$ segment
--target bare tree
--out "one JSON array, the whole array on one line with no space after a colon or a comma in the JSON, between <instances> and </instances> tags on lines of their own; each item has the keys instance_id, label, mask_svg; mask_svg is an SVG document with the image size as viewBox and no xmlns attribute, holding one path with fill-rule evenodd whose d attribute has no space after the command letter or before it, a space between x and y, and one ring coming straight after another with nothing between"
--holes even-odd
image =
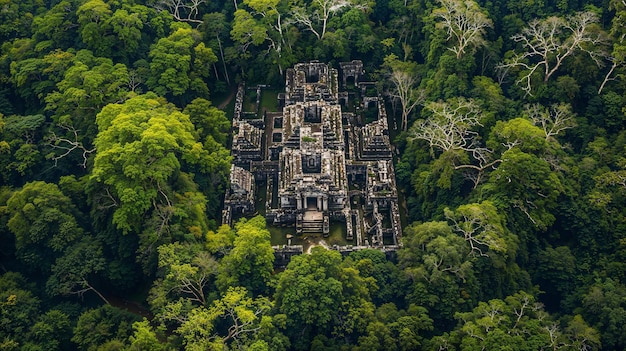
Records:
<instances>
[{"instance_id":1,"label":"bare tree","mask_svg":"<svg viewBox=\"0 0 626 351\"><path fill-rule=\"evenodd\" d=\"M454 170L462 169L468 171L466 178L472 181L475 188L483 179L484 173L490 169L494 169L502 160L494 157L493 151L488 148L481 146L477 133L472 129L481 125L482 112L476 103L472 100L467 100L462 97L444 102L430 102L424 108L432 114L429 118L417 122L411 129L410 138L419 139L427 141L431 149L435 147L443 151L460 152L467 153L473 159L472 163L463 162L461 157L452 157Z\"/></svg>"},{"instance_id":2,"label":"bare tree","mask_svg":"<svg viewBox=\"0 0 626 351\"><path fill-rule=\"evenodd\" d=\"M455 231L461 234L470 246L470 255L489 256L485 251L489 250L495 252L506 253L508 249L505 237L505 230L502 224L502 217L498 214L495 206L489 200L481 203L474 203L460 206L457 210L452 211L448 208L444 209L444 214Z\"/></svg>"},{"instance_id":3,"label":"bare tree","mask_svg":"<svg viewBox=\"0 0 626 351\"><path fill-rule=\"evenodd\" d=\"M546 108L538 104L526 105L526 112L535 125L539 126L544 132L546 136L546 141L562 132L562 131L576 127L575 115L571 108L570 104L560 103L562 104L555 104L548 108Z\"/></svg>"},{"instance_id":4,"label":"bare tree","mask_svg":"<svg viewBox=\"0 0 626 351\"><path fill-rule=\"evenodd\" d=\"M55 168L59 160L67 156L71 153L76 150L82 151L83 162L79 164L83 168L87 167L88 156L92 153L96 151L96 148L86 148L82 142L78 137L78 130L71 126L61 125L58 126L73 135L72 139L59 136L55 133L53 131L48 139L48 144L51 148L62 151L61 155L54 154L50 157L54 162Z\"/></svg>"},{"instance_id":5,"label":"bare tree","mask_svg":"<svg viewBox=\"0 0 626 351\"><path fill-rule=\"evenodd\" d=\"M432 13L434 17L440 20L437 24L438 27L445 29L448 35L447 40L454 40L455 44L449 49L456 54L458 60L469 48L474 49L485 45L486 43L483 37L485 33L486 28L492 27L492 22L487 16L476 2L472 0L438 0L443 7L435 9Z\"/></svg>"},{"instance_id":6,"label":"bare tree","mask_svg":"<svg viewBox=\"0 0 626 351\"><path fill-rule=\"evenodd\" d=\"M363 10L369 8L365 5L357 4L349 0L313 0L310 7L295 7L292 12L292 17L295 22L303 26L314 34L317 38L319 40L323 39L327 31L328 22L332 16L348 8L355 8Z\"/></svg>"},{"instance_id":7,"label":"bare tree","mask_svg":"<svg viewBox=\"0 0 626 351\"><path fill-rule=\"evenodd\" d=\"M474 138L478 134L471 129L476 126L482 126L480 120L482 113L478 106L473 100L469 100L462 98L458 98L444 102L431 102L426 104L425 109L431 113L430 118L418 121L411 130L411 137L424 140L429 143L431 148L436 147L444 151L457 150L469 150L475 146Z\"/></svg>"},{"instance_id":8,"label":"bare tree","mask_svg":"<svg viewBox=\"0 0 626 351\"><path fill-rule=\"evenodd\" d=\"M618 66L623 66L626 62L626 47L624 44L624 40L626 37L626 0L611 0L609 3L609 9L615 11L615 15L613 18L610 34L613 39L613 50L608 59L611 64L611 66L598 90L598 94L600 94L607 83L616 79L612 76Z\"/></svg>"},{"instance_id":9,"label":"bare tree","mask_svg":"<svg viewBox=\"0 0 626 351\"><path fill-rule=\"evenodd\" d=\"M606 55L600 46L604 41L600 31L592 29L599 19L593 12L579 12L566 18L558 17L551 17L541 20L533 20L522 32L511 37L512 40L521 44L525 51L521 53L515 53L512 58L499 65L499 69L518 68L524 71L515 84L522 84L522 88L528 95L532 95L532 80L535 73L541 73L545 83L560 69L567 58L578 52L585 52L598 66L602 66L602 58Z\"/></svg>"},{"instance_id":10,"label":"bare tree","mask_svg":"<svg viewBox=\"0 0 626 351\"><path fill-rule=\"evenodd\" d=\"M419 89L415 87L419 80L417 75L402 69L397 66L393 66L390 79L394 86L394 89L391 96L400 101L402 108L402 130L408 130L408 117L414 109L417 106L424 103L425 99L425 93L423 89Z\"/></svg>"},{"instance_id":11,"label":"bare tree","mask_svg":"<svg viewBox=\"0 0 626 351\"><path fill-rule=\"evenodd\" d=\"M207 1L205 0L158 0L153 6L159 10L165 10L169 12L176 20L181 21L193 23L202 23L202 20L198 19L199 11L199 6Z\"/></svg>"}]
</instances>

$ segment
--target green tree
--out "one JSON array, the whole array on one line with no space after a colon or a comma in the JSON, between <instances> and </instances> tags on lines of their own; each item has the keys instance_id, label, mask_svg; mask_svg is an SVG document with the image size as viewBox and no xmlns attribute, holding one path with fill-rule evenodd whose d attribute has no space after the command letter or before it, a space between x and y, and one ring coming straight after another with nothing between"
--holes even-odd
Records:
<instances>
[{"instance_id":1,"label":"green tree","mask_svg":"<svg viewBox=\"0 0 626 351\"><path fill-rule=\"evenodd\" d=\"M43 132L45 128L45 116L40 114L23 116L14 115L3 118L0 134L3 138L0 146L1 150L0 154L0 158L4 167L1 173L6 184L11 184L20 185L32 179L41 177L41 169L43 158L45 151L43 143Z\"/></svg>"},{"instance_id":2,"label":"green tree","mask_svg":"<svg viewBox=\"0 0 626 351\"><path fill-rule=\"evenodd\" d=\"M58 310L50 310L39 316L38 320L32 326L27 336L30 345L24 347L29 348L55 351L58 350L66 350L71 347L70 340L72 332L72 323L68 315Z\"/></svg>"},{"instance_id":3,"label":"green tree","mask_svg":"<svg viewBox=\"0 0 626 351\"><path fill-rule=\"evenodd\" d=\"M110 305L104 305L104 306L86 311L81 314L73 331L73 335L71 341L76 344L81 351L94 350L103 345L114 343L123 347L123 342L127 340L132 333L132 324L140 320L137 316L129 312L117 308Z\"/></svg>"},{"instance_id":4,"label":"green tree","mask_svg":"<svg viewBox=\"0 0 626 351\"><path fill-rule=\"evenodd\" d=\"M626 287L622 284L611 279L605 279L597 282L590 287L588 291L583 297L582 305L580 311L599 332L601 336L602 346L610 350L615 350L622 349L626 344L626 335L625 331L626 321Z\"/></svg>"},{"instance_id":5,"label":"green tree","mask_svg":"<svg viewBox=\"0 0 626 351\"><path fill-rule=\"evenodd\" d=\"M131 59L137 57L139 49L142 45L142 32L145 26L149 25L148 21L147 8L141 5L134 5L127 8L117 9L107 21L115 38L115 43L113 47L114 52L113 56L121 56L126 64L132 62Z\"/></svg>"},{"instance_id":6,"label":"green tree","mask_svg":"<svg viewBox=\"0 0 626 351\"><path fill-rule=\"evenodd\" d=\"M106 268L106 262L103 256L101 243L88 236L84 236L79 242L67 248L63 256L58 258L52 268L52 274L47 283L47 289L53 295L57 294L68 295L74 294L82 297L85 292L92 291L98 295L106 304L110 303L94 285L93 280L95 276Z\"/></svg>"},{"instance_id":7,"label":"green tree","mask_svg":"<svg viewBox=\"0 0 626 351\"><path fill-rule=\"evenodd\" d=\"M405 274L393 261L388 259L383 251L371 249L366 249L353 252L348 256L354 261L354 267L359 271L361 276L365 278L373 277L376 282L376 287L368 289L373 301L378 307L382 304L391 302L399 304L403 303L408 287L409 282Z\"/></svg>"},{"instance_id":8,"label":"green tree","mask_svg":"<svg viewBox=\"0 0 626 351\"><path fill-rule=\"evenodd\" d=\"M266 297L250 298L245 288L239 287L230 287L221 299L215 301L209 308L201 307L192 310L182 324L176 331L183 339L185 350L222 350L230 344L234 343L241 348L261 329L260 324L271 322L271 317L267 316L273 305ZM222 323L226 333L219 332Z\"/></svg>"},{"instance_id":9,"label":"green tree","mask_svg":"<svg viewBox=\"0 0 626 351\"><path fill-rule=\"evenodd\" d=\"M86 47L94 52L98 56L110 56L111 48L113 41L111 34L111 27L109 23L112 13L110 5L102 0L88 0L78 7L76 14L78 18L79 28L81 38Z\"/></svg>"},{"instance_id":10,"label":"green tree","mask_svg":"<svg viewBox=\"0 0 626 351\"><path fill-rule=\"evenodd\" d=\"M150 74L146 83L151 90L162 96L179 97L192 90L197 97L208 98L209 92L206 83L203 79L210 73L208 67L217 62L217 58L210 48L199 42L202 35L196 30L191 29L188 25L177 24L172 26L172 32L168 37L159 39L157 43L152 46L150 52Z\"/></svg>"},{"instance_id":11,"label":"green tree","mask_svg":"<svg viewBox=\"0 0 626 351\"><path fill-rule=\"evenodd\" d=\"M450 327L455 312L471 306L476 297L476 283L474 269L474 260L468 244L461 236L454 234L452 227L445 222L427 222L422 224L414 224L404 229L403 242L403 247L398 253L399 265L412 282L411 288L407 298L411 302L425 306L429 309L429 315L435 322L435 327L443 329Z\"/></svg>"},{"instance_id":12,"label":"green tree","mask_svg":"<svg viewBox=\"0 0 626 351\"><path fill-rule=\"evenodd\" d=\"M511 255L515 256L517 237L506 230L504 216L498 213L497 208L489 201L485 201L478 204L475 203L459 206L454 212L446 208L444 211L445 216L452 224L453 229L463 237L469 245L471 255L489 256L487 250L504 257Z\"/></svg>"},{"instance_id":13,"label":"green tree","mask_svg":"<svg viewBox=\"0 0 626 351\"><path fill-rule=\"evenodd\" d=\"M38 110L47 94L53 91L56 84L62 80L66 70L71 65L74 54L57 49L48 53L42 57L14 58L10 64L11 81L16 85L18 95L24 99L26 103L31 104L30 109ZM17 41L13 45L13 51L30 51L34 50L35 42Z\"/></svg>"},{"instance_id":14,"label":"green tree","mask_svg":"<svg viewBox=\"0 0 626 351\"><path fill-rule=\"evenodd\" d=\"M97 150L91 179L110 187L112 199L116 204L113 217L113 222L117 228L126 233L131 231L138 232L142 224L142 219L150 208L158 209L158 205L170 206L176 201L167 184L180 171L181 161L196 163L202 162L202 157L206 155L201 144L193 138L194 128L188 116L180 112L173 106L153 94L135 96L122 104L112 104L104 107L97 117L99 132L95 142ZM168 224L169 217L163 223ZM170 217L176 213L169 213Z\"/></svg>"},{"instance_id":15,"label":"green tree","mask_svg":"<svg viewBox=\"0 0 626 351\"><path fill-rule=\"evenodd\" d=\"M151 326L149 321L145 318L141 321L136 322L132 325L134 332L129 338L130 345L124 350L131 351L158 351L167 350L167 348L157 337L157 335Z\"/></svg>"},{"instance_id":16,"label":"green tree","mask_svg":"<svg viewBox=\"0 0 626 351\"><path fill-rule=\"evenodd\" d=\"M9 344L16 345L17 350L19 346L19 342L23 341L24 337L35 323L40 313L40 300L31 292L33 287L20 273L12 272L5 272L0 277L0 340L8 346Z\"/></svg>"},{"instance_id":17,"label":"green tree","mask_svg":"<svg viewBox=\"0 0 626 351\"><path fill-rule=\"evenodd\" d=\"M369 290L375 283L373 278L363 278L350 262L343 265L341 255L337 252L315 247L310 255L302 255L294 257L279 278L275 294L277 310L287 315L287 330L296 348L308 347L311 338L318 334L330 335L330 333L348 338L359 334L373 318L374 308L369 295Z\"/></svg>"},{"instance_id":18,"label":"green tree","mask_svg":"<svg viewBox=\"0 0 626 351\"><path fill-rule=\"evenodd\" d=\"M587 326L580 316L574 317L566 328L561 328L558 323L554 321L532 295L522 291L502 300L496 299L485 302L480 302L471 312L457 313L456 317L460 322L448 340L450 344L457 346L464 350L494 349L521 350L535 350L546 348L564 350L585 349L592 350L599 349L600 344L598 338L597 332Z\"/></svg>"},{"instance_id":19,"label":"green tree","mask_svg":"<svg viewBox=\"0 0 626 351\"><path fill-rule=\"evenodd\" d=\"M187 105L183 111L185 114L189 115L191 121L194 125L199 135L200 140L206 140L210 137L214 139L217 142L225 146L227 138L232 127L230 122L223 111L212 105L210 101L201 98L197 98Z\"/></svg>"},{"instance_id":20,"label":"green tree","mask_svg":"<svg viewBox=\"0 0 626 351\"><path fill-rule=\"evenodd\" d=\"M83 4L83 1L77 0L63 0L53 5L49 10L33 18L33 37L37 43L38 51L45 52L55 49L65 50L76 45L80 36L78 29L77 9Z\"/></svg>"},{"instance_id":21,"label":"green tree","mask_svg":"<svg viewBox=\"0 0 626 351\"><path fill-rule=\"evenodd\" d=\"M270 281L273 273L274 253L270 243L270 234L266 227L265 218L261 216L257 216L249 220L241 219L235 226L235 236L233 247L224 257L220 262L216 284L222 292L226 291L230 286L243 286L251 293L255 295L263 293L267 293Z\"/></svg>"},{"instance_id":22,"label":"green tree","mask_svg":"<svg viewBox=\"0 0 626 351\"><path fill-rule=\"evenodd\" d=\"M159 254L158 264L159 272L159 278L155 280L148 299L152 309L158 319L181 320L190 309L197 306L207 306L216 296L212 297L208 294L212 291L214 277L217 273L218 263L209 253L203 250L201 244L182 244L177 242L172 244L162 245L158 248Z\"/></svg>"},{"instance_id":23,"label":"green tree","mask_svg":"<svg viewBox=\"0 0 626 351\"><path fill-rule=\"evenodd\" d=\"M505 70L512 69L520 73L515 82L528 95L533 95L533 87L537 78L542 79L545 84L555 73L561 69L567 58L579 53L589 55L597 65L601 65L601 58L604 54L602 45L603 38L597 25L598 17L595 13L589 11L585 12L579 12L566 18L553 16L543 19L534 19L519 33L512 36L512 40L521 44L524 51L520 52L513 52L503 63L499 65L499 69Z\"/></svg>"},{"instance_id":24,"label":"green tree","mask_svg":"<svg viewBox=\"0 0 626 351\"><path fill-rule=\"evenodd\" d=\"M83 230L79 225L75 216L75 208L70 199L61 192L57 185L39 181L26 184L21 190L15 192L7 202L6 211L9 217L7 225L9 229L15 236L17 257L32 270L45 274L49 273L55 258L61 256L68 246L79 240L83 235Z\"/></svg>"},{"instance_id":25,"label":"green tree","mask_svg":"<svg viewBox=\"0 0 626 351\"><path fill-rule=\"evenodd\" d=\"M91 51L81 50L73 56L71 66L67 68L62 80L57 84L57 89L45 96L46 110L53 113L53 118L59 127L59 135L53 134L51 138L51 144L61 151L65 151L64 147L71 147L71 141L81 146L84 151L90 149L97 132L95 121L96 114L100 112L105 105L125 100L129 91L130 74L124 64L114 64L112 59L95 57ZM62 138L69 141L62 142Z\"/></svg>"}]
</instances>

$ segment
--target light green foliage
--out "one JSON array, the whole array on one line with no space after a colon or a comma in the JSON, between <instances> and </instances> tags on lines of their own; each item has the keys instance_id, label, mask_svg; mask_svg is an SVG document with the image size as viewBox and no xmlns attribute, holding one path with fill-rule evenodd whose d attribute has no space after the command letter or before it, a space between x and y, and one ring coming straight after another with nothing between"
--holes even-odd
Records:
<instances>
[{"instance_id":1,"label":"light green foliage","mask_svg":"<svg viewBox=\"0 0 626 351\"><path fill-rule=\"evenodd\" d=\"M246 288L234 287L228 289L221 299L217 300L209 307L200 307L191 311L186 320L176 331L183 339L185 350L195 351L200 350L222 350L233 341L240 347L242 343L246 343L260 330L260 324L269 322L263 320L273 305L267 298L261 297L254 299L249 297ZM225 323L227 333L221 334L215 327L220 323ZM260 347L262 343L257 341L255 347Z\"/></svg>"},{"instance_id":2,"label":"light green foliage","mask_svg":"<svg viewBox=\"0 0 626 351\"><path fill-rule=\"evenodd\" d=\"M233 245L236 236L234 230L230 228L230 226L224 224L218 228L217 232L209 231L206 236L206 246L208 251L213 254L220 252L225 255L228 251Z\"/></svg>"},{"instance_id":3,"label":"light green foliage","mask_svg":"<svg viewBox=\"0 0 626 351\"><path fill-rule=\"evenodd\" d=\"M205 47L203 43L198 44L200 33L184 25L173 26L171 36L159 39L157 43L153 45L150 51L150 69L151 73L146 83L151 90L162 96L168 95L177 96L183 95L189 90L195 91L200 97L208 98L208 88L201 78L207 75L206 69L218 60L210 48Z\"/></svg>"},{"instance_id":4,"label":"light green foliage","mask_svg":"<svg viewBox=\"0 0 626 351\"><path fill-rule=\"evenodd\" d=\"M444 211L445 216L452 223L452 227L464 238L471 248L470 253L474 255L481 255L490 256L487 251L491 251L498 255L505 257L509 255L515 256L517 238L506 229L504 217L490 201L483 201L485 202L468 204L459 206L454 212L446 208Z\"/></svg>"},{"instance_id":5,"label":"light green foliage","mask_svg":"<svg viewBox=\"0 0 626 351\"><path fill-rule=\"evenodd\" d=\"M134 332L129 338L130 345L124 351L160 351L167 350L166 346L158 340L156 333L150 325L150 322L144 318L142 321L136 322L132 325Z\"/></svg>"},{"instance_id":6,"label":"light green foliage","mask_svg":"<svg viewBox=\"0 0 626 351\"><path fill-rule=\"evenodd\" d=\"M210 137L214 139L217 142L225 146L226 144L226 140L231 128L231 124L225 113L214 106L212 106L211 102L205 99L197 98L185 107L183 112L189 116L191 121L194 125L199 136L200 140L206 140Z\"/></svg>"},{"instance_id":7,"label":"light green foliage","mask_svg":"<svg viewBox=\"0 0 626 351\"><path fill-rule=\"evenodd\" d=\"M159 253L158 262L160 277L154 283L148 299L154 314L163 321L179 321L185 318L185 314L192 308L198 306L206 306L210 302L209 295L212 286L213 278L217 273L218 265L215 259L207 252L203 250L201 244L183 244L177 243L162 245L158 248Z\"/></svg>"},{"instance_id":8,"label":"light green foliage","mask_svg":"<svg viewBox=\"0 0 626 351\"><path fill-rule=\"evenodd\" d=\"M220 262L219 271L216 283L220 291L224 292L231 286L242 286L255 295L266 292L268 286L273 273L274 253L270 243L270 234L265 225L265 218L257 216L249 220L242 219L235 226L235 236L233 247Z\"/></svg>"},{"instance_id":9,"label":"light green foliage","mask_svg":"<svg viewBox=\"0 0 626 351\"><path fill-rule=\"evenodd\" d=\"M201 145L193 136L194 128L188 116L180 112L173 106L151 94L133 97L123 104L107 105L97 117L99 132L95 142L97 150L92 175L92 179L112 188L112 194L119 199L119 206L114 210L113 223L124 232L137 231L141 225L141 219L150 208L160 204L171 206L175 199L167 186L172 177L179 171L183 160L192 163L202 163L206 153Z\"/></svg>"},{"instance_id":10,"label":"light green foliage","mask_svg":"<svg viewBox=\"0 0 626 351\"><path fill-rule=\"evenodd\" d=\"M240 50L245 53L250 45L254 45L257 46L262 44L267 38L266 28L262 24L258 23L251 13L243 9L238 9L234 14L233 26L230 33L232 39L240 45Z\"/></svg>"},{"instance_id":11,"label":"light green foliage","mask_svg":"<svg viewBox=\"0 0 626 351\"><path fill-rule=\"evenodd\" d=\"M460 322L459 326L447 341L465 350L480 350L484 348L492 349L523 350L537 350L543 348L573 350L584 348L590 350L598 349L599 343L596 332L587 326L580 316L576 316L566 328L560 327L558 323L554 322L532 295L523 292L519 292L502 300L496 299L485 302L480 302L472 312L457 313L456 317Z\"/></svg>"}]
</instances>

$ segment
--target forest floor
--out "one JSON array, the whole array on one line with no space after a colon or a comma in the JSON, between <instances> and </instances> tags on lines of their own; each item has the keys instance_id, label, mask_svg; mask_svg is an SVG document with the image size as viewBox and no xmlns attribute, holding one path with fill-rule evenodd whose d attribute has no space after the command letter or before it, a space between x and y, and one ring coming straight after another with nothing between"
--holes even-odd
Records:
<instances>
[{"instance_id":1,"label":"forest floor","mask_svg":"<svg viewBox=\"0 0 626 351\"><path fill-rule=\"evenodd\" d=\"M148 320L152 320L154 317L148 308L142 304L136 301L132 301L115 295L110 295L112 296L107 296L107 299L111 305L148 319Z\"/></svg>"},{"instance_id":2,"label":"forest floor","mask_svg":"<svg viewBox=\"0 0 626 351\"><path fill-rule=\"evenodd\" d=\"M235 97L237 90L236 88L232 89L231 89L230 93L226 99L218 105L218 109L223 110L232 100Z\"/></svg>"}]
</instances>

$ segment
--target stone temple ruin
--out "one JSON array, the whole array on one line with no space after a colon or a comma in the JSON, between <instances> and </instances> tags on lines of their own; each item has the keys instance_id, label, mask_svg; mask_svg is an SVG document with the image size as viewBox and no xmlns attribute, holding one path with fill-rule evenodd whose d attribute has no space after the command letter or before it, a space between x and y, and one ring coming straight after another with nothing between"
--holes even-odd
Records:
<instances>
[{"instance_id":1,"label":"stone temple ruin","mask_svg":"<svg viewBox=\"0 0 626 351\"><path fill-rule=\"evenodd\" d=\"M222 222L230 224L234 218L263 212L269 225L293 227L295 235L328 234L331 223L338 222L345 226L345 241L355 243L350 247L394 247L399 244L401 229L398 202L387 117L383 101L372 82L363 82L363 65L360 60L340 64L340 71L320 62L301 63L286 71L286 91L278 95L278 111L261 111L259 107L263 86L256 86L256 108L245 108L245 93L255 90L240 86L236 98L233 126L232 154L234 158L231 174L230 188L226 195ZM255 205L261 199L261 206Z\"/></svg>"}]
</instances>

